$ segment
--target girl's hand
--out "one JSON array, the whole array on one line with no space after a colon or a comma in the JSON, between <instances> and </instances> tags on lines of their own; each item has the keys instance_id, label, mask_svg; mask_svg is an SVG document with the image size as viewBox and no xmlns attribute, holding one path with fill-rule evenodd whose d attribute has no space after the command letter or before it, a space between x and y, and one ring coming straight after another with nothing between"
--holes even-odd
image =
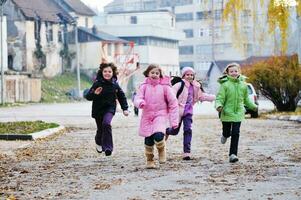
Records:
<instances>
[{"instance_id":1,"label":"girl's hand","mask_svg":"<svg viewBox=\"0 0 301 200\"><path fill-rule=\"evenodd\" d=\"M221 112L223 109L221 106L216 109L218 112Z\"/></svg>"},{"instance_id":2,"label":"girl's hand","mask_svg":"<svg viewBox=\"0 0 301 200\"><path fill-rule=\"evenodd\" d=\"M128 116L129 115L129 111L128 110L124 110L123 113L124 116Z\"/></svg>"},{"instance_id":3,"label":"girl's hand","mask_svg":"<svg viewBox=\"0 0 301 200\"><path fill-rule=\"evenodd\" d=\"M99 95L101 93L102 89L102 87L100 87L96 88L97 89L93 92L97 95Z\"/></svg>"}]
</instances>

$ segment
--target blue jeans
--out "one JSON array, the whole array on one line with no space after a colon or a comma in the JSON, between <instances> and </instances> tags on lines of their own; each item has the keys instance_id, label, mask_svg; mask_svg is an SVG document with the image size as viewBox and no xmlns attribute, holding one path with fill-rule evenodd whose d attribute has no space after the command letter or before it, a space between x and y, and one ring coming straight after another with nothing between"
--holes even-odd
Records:
<instances>
[{"instance_id":1,"label":"blue jeans","mask_svg":"<svg viewBox=\"0 0 301 200\"><path fill-rule=\"evenodd\" d=\"M170 128L166 129L166 134L169 135L177 135L179 132L182 122L183 122L184 139L183 142L183 152L185 153L189 153L191 152L191 148L192 132L192 114L188 114L182 117L180 122L178 128L174 129Z\"/></svg>"}]
</instances>

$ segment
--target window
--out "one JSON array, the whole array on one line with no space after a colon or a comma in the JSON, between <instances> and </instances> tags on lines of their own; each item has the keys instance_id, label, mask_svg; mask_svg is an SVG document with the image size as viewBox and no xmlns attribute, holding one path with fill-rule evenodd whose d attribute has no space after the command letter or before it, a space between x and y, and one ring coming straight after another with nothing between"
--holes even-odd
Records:
<instances>
[{"instance_id":1,"label":"window","mask_svg":"<svg viewBox=\"0 0 301 200\"><path fill-rule=\"evenodd\" d=\"M193 54L194 50L193 52L193 46L180 46L179 49L179 54L182 55L189 55Z\"/></svg>"},{"instance_id":2,"label":"window","mask_svg":"<svg viewBox=\"0 0 301 200\"><path fill-rule=\"evenodd\" d=\"M222 15L222 11L220 10L216 10L214 11L215 17L214 15L215 19L216 20L220 20Z\"/></svg>"},{"instance_id":3,"label":"window","mask_svg":"<svg viewBox=\"0 0 301 200\"><path fill-rule=\"evenodd\" d=\"M210 55L212 52L212 45L196 45L196 54Z\"/></svg>"},{"instance_id":4,"label":"window","mask_svg":"<svg viewBox=\"0 0 301 200\"><path fill-rule=\"evenodd\" d=\"M131 16L130 19L130 24L137 24L137 16Z\"/></svg>"},{"instance_id":5,"label":"window","mask_svg":"<svg viewBox=\"0 0 301 200\"><path fill-rule=\"evenodd\" d=\"M204 35L204 30L205 29L201 28L199 30L199 37L203 37Z\"/></svg>"},{"instance_id":6,"label":"window","mask_svg":"<svg viewBox=\"0 0 301 200\"><path fill-rule=\"evenodd\" d=\"M85 27L87 27L88 29L89 25L89 20L87 16L85 19Z\"/></svg>"},{"instance_id":7,"label":"window","mask_svg":"<svg viewBox=\"0 0 301 200\"><path fill-rule=\"evenodd\" d=\"M58 31L58 42L61 43L62 43L63 39L62 31Z\"/></svg>"},{"instance_id":8,"label":"window","mask_svg":"<svg viewBox=\"0 0 301 200\"><path fill-rule=\"evenodd\" d=\"M194 66L192 61L185 61L187 62L182 62L178 63L180 64L180 67L181 69L185 67L192 67L193 69Z\"/></svg>"},{"instance_id":9,"label":"window","mask_svg":"<svg viewBox=\"0 0 301 200\"><path fill-rule=\"evenodd\" d=\"M210 11L205 11L201 12L196 12L196 19L199 20L205 20L210 18L212 12Z\"/></svg>"},{"instance_id":10,"label":"window","mask_svg":"<svg viewBox=\"0 0 301 200\"><path fill-rule=\"evenodd\" d=\"M53 40L53 24L48 22L45 22L46 28L46 38L47 42L52 42Z\"/></svg>"},{"instance_id":11,"label":"window","mask_svg":"<svg viewBox=\"0 0 301 200\"><path fill-rule=\"evenodd\" d=\"M193 20L193 13L183 13L179 14L176 14L176 22L189 21Z\"/></svg>"},{"instance_id":12,"label":"window","mask_svg":"<svg viewBox=\"0 0 301 200\"><path fill-rule=\"evenodd\" d=\"M193 30L191 29L184 29L183 31L185 32L186 38L192 38L193 36Z\"/></svg>"}]
</instances>

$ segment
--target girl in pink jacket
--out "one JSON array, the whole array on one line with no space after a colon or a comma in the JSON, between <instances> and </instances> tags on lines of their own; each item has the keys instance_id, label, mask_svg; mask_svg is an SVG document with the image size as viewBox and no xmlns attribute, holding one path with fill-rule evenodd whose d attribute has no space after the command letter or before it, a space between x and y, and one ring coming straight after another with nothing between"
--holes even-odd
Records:
<instances>
[{"instance_id":1,"label":"girl in pink jacket","mask_svg":"<svg viewBox=\"0 0 301 200\"><path fill-rule=\"evenodd\" d=\"M170 81L169 77L163 77L161 69L157 65L151 64L143 73L146 78L140 86L136 96L134 100L134 105L142 110L142 112L139 130L139 135L145 138L144 141L145 146L146 166L148 168L155 168L154 155L154 145L156 145L158 151L159 157L159 162L163 164L166 160L166 155L164 135L166 129L169 125L173 127L173 128L177 128L179 120L178 109L178 103L175 95L171 88ZM170 124L167 123L170 121Z\"/></svg>"},{"instance_id":2,"label":"girl in pink jacket","mask_svg":"<svg viewBox=\"0 0 301 200\"><path fill-rule=\"evenodd\" d=\"M199 101L211 101L215 100L215 95L212 95L205 93L202 91L200 83L195 80L195 73L192 67L184 67L182 70L182 82L176 83L173 87L175 94L180 90L181 84L185 84L183 90L180 95L179 93L178 99L179 111L180 123L176 129L172 128L166 129L166 141L169 135L177 135L180 129L182 121L183 123L184 138L183 145L183 149L184 153L183 156L183 160L190 160L191 158L190 152L191 152L192 127L193 108L194 104Z\"/></svg>"}]
</instances>

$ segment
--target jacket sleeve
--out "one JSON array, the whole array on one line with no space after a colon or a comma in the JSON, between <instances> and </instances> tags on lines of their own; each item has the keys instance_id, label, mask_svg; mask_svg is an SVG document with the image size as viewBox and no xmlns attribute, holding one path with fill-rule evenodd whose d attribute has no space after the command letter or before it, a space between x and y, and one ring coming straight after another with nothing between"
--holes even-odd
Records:
<instances>
[{"instance_id":1,"label":"jacket sleeve","mask_svg":"<svg viewBox=\"0 0 301 200\"><path fill-rule=\"evenodd\" d=\"M166 94L166 98L168 106L169 115L170 123L173 127L178 125L179 123L179 112L178 101L175 94L173 89L169 86L165 86Z\"/></svg>"},{"instance_id":2,"label":"jacket sleeve","mask_svg":"<svg viewBox=\"0 0 301 200\"><path fill-rule=\"evenodd\" d=\"M244 102L245 106L252 110L256 110L257 109L257 105L253 103L250 99L248 93L247 88L246 86L243 92L244 98Z\"/></svg>"},{"instance_id":3,"label":"jacket sleeve","mask_svg":"<svg viewBox=\"0 0 301 200\"><path fill-rule=\"evenodd\" d=\"M215 101L215 108L217 109L219 107L224 107L224 105L226 98L226 90L224 84L221 84L221 85L217 94Z\"/></svg>"},{"instance_id":4,"label":"jacket sleeve","mask_svg":"<svg viewBox=\"0 0 301 200\"><path fill-rule=\"evenodd\" d=\"M96 95L94 93L95 90L97 85L97 81L96 83L95 81L87 93L84 97L89 101L95 100L94 99Z\"/></svg>"},{"instance_id":5,"label":"jacket sleeve","mask_svg":"<svg viewBox=\"0 0 301 200\"><path fill-rule=\"evenodd\" d=\"M146 85L145 84L141 84L143 85L140 85L137 93L134 98L134 106L138 108L142 108L145 104L145 96L144 98L145 93L145 89Z\"/></svg>"},{"instance_id":6,"label":"jacket sleeve","mask_svg":"<svg viewBox=\"0 0 301 200\"><path fill-rule=\"evenodd\" d=\"M122 110L126 110L128 109L128 105L126 97L123 91L119 85L117 83L117 98L121 106Z\"/></svg>"},{"instance_id":7,"label":"jacket sleeve","mask_svg":"<svg viewBox=\"0 0 301 200\"><path fill-rule=\"evenodd\" d=\"M206 93L201 91L200 89L199 91L199 96L198 94L199 98L199 101L203 102L204 101L210 101L210 102L214 101L216 97L214 96L216 95Z\"/></svg>"}]
</instances>

